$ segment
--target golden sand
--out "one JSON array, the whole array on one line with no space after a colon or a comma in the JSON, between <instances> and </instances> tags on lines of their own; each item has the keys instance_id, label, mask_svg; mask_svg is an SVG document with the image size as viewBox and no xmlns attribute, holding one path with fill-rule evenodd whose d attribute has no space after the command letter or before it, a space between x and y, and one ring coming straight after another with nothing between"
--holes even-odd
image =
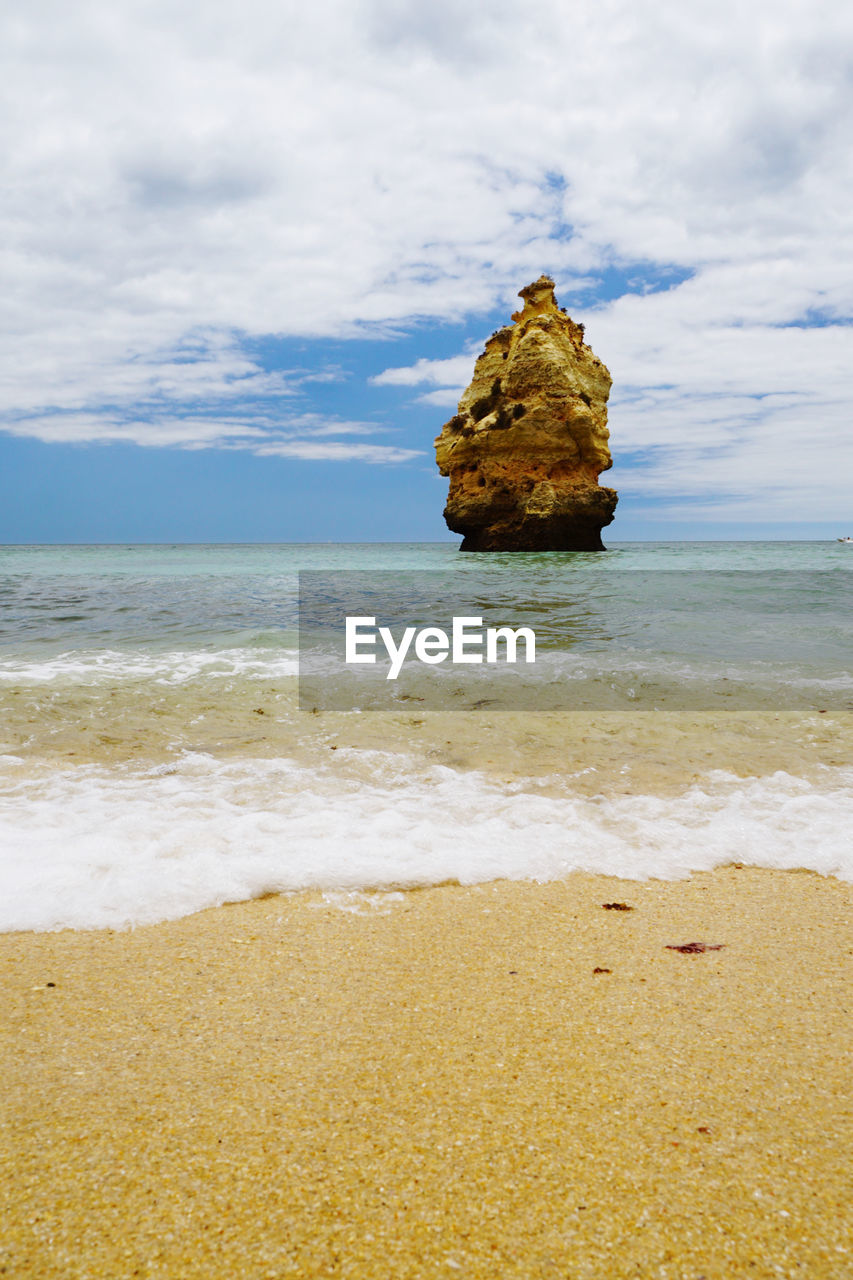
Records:
<instances>
[{"instance_id":1,"label":"golden sand","mask_svg":"<svg viewBox=\"0 0 853 1280\"><path fill-rule=\"evenodd\" d=\"M0 1274L12 1277L480 1277L847 1278L853 1275L848 1088L851 886L813 875L730 868L677 883L617 881L577 874L560 883L445 887L396 895L271 897L136 931L6 935L1 938L4 1139ZM687 955L665 947L693 941L724 945L722 950ZM615 899L635 910L604 910Z\"/></svg>"}]
</instances>

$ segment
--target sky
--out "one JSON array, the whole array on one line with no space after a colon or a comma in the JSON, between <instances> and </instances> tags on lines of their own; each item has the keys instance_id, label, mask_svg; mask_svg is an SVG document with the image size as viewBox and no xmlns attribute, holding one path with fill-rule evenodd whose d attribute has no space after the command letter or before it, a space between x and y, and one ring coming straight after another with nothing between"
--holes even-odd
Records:
<instances>
[{"instance_id":1,"label":"sky","mask_svg":"<svg viewBox=\"0 0 853 1280\"><path fill-rule=\"evenodd\" d=\"M609 412L614 469L601 479L621 493L611 538L824 537L853 533L853 239L851 153L853 9L845 0L597 0L593 5L507 0L204 0L31 0L0 18L0 79L4 201L0 210L2 364L0 368L0 542L455 540L441 518L448 483L436 470L432 440L453 411L487 335L508 320L520 288L545 271L614 379Z\"/></svg>"}]
</instances>

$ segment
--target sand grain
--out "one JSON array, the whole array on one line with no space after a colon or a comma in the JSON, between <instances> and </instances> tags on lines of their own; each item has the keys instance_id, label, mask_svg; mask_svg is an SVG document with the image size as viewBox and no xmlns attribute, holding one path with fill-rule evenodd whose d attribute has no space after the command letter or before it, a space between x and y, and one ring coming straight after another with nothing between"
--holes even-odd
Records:
<instances>
[{"instance_id":1,"label":"sand grain","mask_svg":"<svg viewBox=\"0 0 853 1280\"><path fill-rule=\"evenodd\" d=\"M683 882L638 884L575 874L563 883L443 887L400 895L270 898L134 931L12 935L1 937L4 1142L0 1274L17 1277L423 1277L706 1277L850 1277L853 1272L849 1209L849 992L851 887L816 875L727 868ZM665 946L694 940L725 944L721 951L685 956ZM635 906L632 912L604 911L601 904L619 900Z\"/></svg>"}]
</instances>

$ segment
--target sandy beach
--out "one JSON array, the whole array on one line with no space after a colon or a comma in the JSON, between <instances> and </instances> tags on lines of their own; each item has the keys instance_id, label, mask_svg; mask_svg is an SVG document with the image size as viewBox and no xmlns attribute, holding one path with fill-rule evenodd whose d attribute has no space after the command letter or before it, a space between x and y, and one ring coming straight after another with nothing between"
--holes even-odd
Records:
<instances>
[{"instance_id":1,"label":"sandy beach","mask_svg":"<svg viewBox=\"0 0 853 1280\"><path fill-rule=\"evenodd\" d=\"M728 867L681 882L632 882L575 874L556 884L500 883L471 888L449 885L401 894L272 896L145 928L1 936L4 1122L1 1274L16 1277L558 1276L575 1277L849 1277L853 1272L849 1174L850 885L814 874ZM667 948L691 941L722 948L693 954Z\"/></svg>"}]
</instances>

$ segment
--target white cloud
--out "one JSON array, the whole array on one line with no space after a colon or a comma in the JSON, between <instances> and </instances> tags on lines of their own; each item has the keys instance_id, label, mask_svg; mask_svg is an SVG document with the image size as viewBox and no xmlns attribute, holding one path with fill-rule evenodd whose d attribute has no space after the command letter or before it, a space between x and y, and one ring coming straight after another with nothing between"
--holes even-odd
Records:
<instances>
[{"instance_id":1,"label":"white cloud","mask_svg":"<svg viewBox=\"0 0 853 1280\"><path fill-rule=\"evenodd\" d=\"M622 298L588 317L587 337L597 351L619 353L609 363L616 383L610 409L611 446L618 465L612 473L614 487L648 498L657 515L684 516L686 499L695 518L804 520L845 518L850 509L850 488L853 481L853 409L849 375L853 364L853 328L846 326L805 327L767 323L767 311L738 323L706 282L689 281L673 291L642 299ZM791 319L781 294L782 321Z\"/></svg>"},{"instance_id":2,"label":"white cloud","mask_svg":"<svg viewBox=\"0 0 853 1280\"><path fill-rule=\"evenodd\" d=\"M613 440L651 453L641 481L658 502L682 492L696 466L728 495L754 483L753 502L791 502L790 516L804 519L817 494L838 510L849 494L849 332L837 327L853 313L850 116L853 10L841 0L693 0L601 0L593 6L406 0L243 0L168 0L34 0L8 13L0 39L0 67L8 105L2 124L6 198L0 221L4 286L0 311L6 358L0 385L0 420L17 433L82 432L75 438L249 446L292 406L311 371L269 374L242 344L246 335L334 336L392 332L413 320L460 319L499 304L509 315L518 287L547 268L559 279L561 301L588 323L589 341L614 371ZM675 263L693 275L669 293L627 298L595 311L587 281L604 267ZM467 354L447 360L379 374L378 385L422 386L428 403L452 406L465 377ZM228 419L227 405L241 398L265 403L238 430ZM778 329L817 312L837 326L816 330Z\"/></svg>"},{"instance_id":3,"label":"white cloud","mask_svg":"<svg viewBox=\"0 0 853 1280\"><path fill-rule=\"evenodd\" d=\"M309 456L296 450L314 447L313 442L329 436L359 436L381 434L387 430L370 423L352 422L311 413L278 417L262 413L215 417L197 414L181 417L154 412L148 417L121 416L113 412L92 413L71 411L29 416L8 423L6 429L10 434L35 438L47 443L123 442L155 447L247 449L255 453ZM316 457L333 457L335 447L349 452L340 456L362 456L367 461L404 461L407 450L390 447L323 443L316 445Z\"/></svg>"},{"instance_id":4,"label":"white cloud","mask_svg":"<svg viewBox=\"0 0 853 1280\"><path fill-rule=\"evenodd\" d=\"M456 408L464 387L450 387L423 394L417 397L418 402L442 408Z\"/></svg>"},{"instance_id":5,"label":"white cloud","mask_svg":"<svg viewBox=\"0 0 853 1280\"><path fill-rule=\"evenodd\" d=\"M260 427L239 422L198 417L180 418L159 417L148 419L125 418L108 413L67 412L31 416L9 423L6 428L11 434L38 439L46 443L123 442L149 446L206 447L246 446L266 435Z\"/></svg>"},{"instance_id":6,"label":"white cloud","mask_svg":"<svg viewBox=\"0 0 853 1280\"><path fill-rule=\"evenodd\" d=\"M444 408L455 408L465 387L471 379L478 352L469 347L464 354L446 359L430 360L422 357L413 366L389 368L369 380L376 386L406 386L433 385L438 389L417 395L417 402Z\"/></svg>"},{"instance_id":7,"label":"white cloud","mask_svg":"<svg viewBox=\"0 0 853 1280\"><path fill-rule=\"evenodd\" d=\"M392 385L413 386L421 384L431 384L437 386L457 386L463 389L470 380L478 352L474 351L448 359L432 360L421 358L413 366L389 368L370 380L375 385Z\"/></svg>"},{"instance_id":8,"label":"white cloud","mask_svg":"<svg viewBox=\"0 0 853 1280\"><path fill-rule=\"evenodd\" d=\"M389 464L406 462L422 455L422 451L389 446L301 440L295 440L286 442L266 444L254 450L258 455L288 457L317 461L356 461L374 464Z\"/></svg>"}]
</instances>

